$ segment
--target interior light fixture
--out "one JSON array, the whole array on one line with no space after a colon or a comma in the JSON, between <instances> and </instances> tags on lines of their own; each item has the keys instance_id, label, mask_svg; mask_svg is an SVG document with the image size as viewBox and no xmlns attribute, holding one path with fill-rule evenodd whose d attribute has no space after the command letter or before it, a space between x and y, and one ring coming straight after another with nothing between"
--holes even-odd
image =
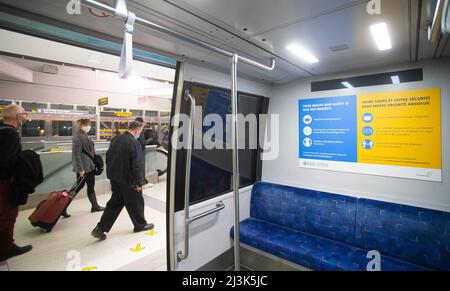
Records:
<instances>
[{"instance_id":1,"label":"interior light fixture","mask_svg":"<svg viewBox=\"0 0 450 291\"><path fill-rule=\"evenodd\" d=\"M390 36L387 25L386 23L381 23L370 26L370 30L371 32L378 48L381 51L392 49L392 44Z\"/></svg>"},{"instance_id":2,"label":"interior light fixture","mask_svg":"<svg viewBox=\"0 0 450 291\"><path fill-rule=\"evenodd\" d=\"M397 75L393 75L395 76L391 76L392 83L394 84L398 84L402 83L400 81L400 77Z\"/></svg>"},{"instance_id":3,"label":"interior light fixture","mask_svg":"<svg viewBox=\"0 0 450 291\"><path fill-rule=\"evenodd\" d=\"M348 82L341 82L341 84L350 89L351 89L355 88Z\"/></svg>"},{"instance_id":4,"label":"interior light fixture","mask_svg":"<svg viewBox=\"0 0 450 291\"><path fill-rule=\"evenodd\" d=\"M295 43L287 46L287 49L300 58L305 61L312 64L314 63L318 63L320 61L308 51L298 44L296 43Z\"/></svg>"}]
</instances>

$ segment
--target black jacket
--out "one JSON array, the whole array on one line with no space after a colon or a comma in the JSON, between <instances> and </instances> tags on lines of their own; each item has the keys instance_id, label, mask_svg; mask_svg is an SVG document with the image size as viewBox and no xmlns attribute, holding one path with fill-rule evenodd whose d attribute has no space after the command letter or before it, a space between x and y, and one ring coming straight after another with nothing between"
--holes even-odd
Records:
<instances>
[{"instance_id":1,"label":"black jacket","mask_svg":"<svg viewBox=\"0 0 450 291\"><path fill-rule=\"evenodd\" d=\"M115 137L112 141L106 155L107 177L113 182L130 187L141 186L145 185L144 170L145 160L140 142L129 132L125 133Z\"/></svg>"},{"instance_id":2,"label":"black jacket","mask_svg":"<svg viewBox=\"0 0 450 291\"><path fill-rule=\"evenodd\" d=\"M20 139L19 135L17 131L13 126L7 125L0 123L0 180L10 180L12 177L12 170L15 163L18 155L21 151L21 146Z\"/></svg>"},{"instance_id":3,"label":"black jacket","mask_svg":"<svg viewBox=\"0 0 450 291\"><path fill-rule=\"evenodd\" d=\"M12 195L13 203L16 205L22 205L27 203L28 195L35 192L35 187L43 182L43 173L42 166L39 155L30 150L22 151L19 134L15 128L11 126L0 123L0 179L11 181L13 191Z\"/></svg>"},{"instance_id":4,"label":"black jacket","mask_svg":"<svg viewBox=\"0 0 450 291\"><path fill-rule=\"evenodd\" d=\"M15 201L17 205L23 205L27 203L28 195L34 193L37 186L43 182L43 171L40 156L32 150L26 150L19 153L17 157L15 165L12 172L12 188L14 193L16 197Z\"/></svg>"}]
</instances>

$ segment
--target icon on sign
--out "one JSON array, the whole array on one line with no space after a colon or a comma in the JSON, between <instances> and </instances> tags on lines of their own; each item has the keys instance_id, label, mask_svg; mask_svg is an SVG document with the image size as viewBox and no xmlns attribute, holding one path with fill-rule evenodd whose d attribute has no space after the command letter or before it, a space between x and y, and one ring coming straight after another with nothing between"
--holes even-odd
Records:
<instances>
[{"instance_id":1,"label":"icon on sign","mask_svg":"<svg viewBox=\"0 0 450 291\"><path fill-rule=\"evenodd\" d=\"M309 148L310 147L313 145L313 142L311 138L305 138L303 141L304 146Z\"/></svg>"},{"instance_id":2,"label":"icon on sign","mask_svg":"<svg viewBox=\"0 0 450 291\"><path fill-rule=\"evenodd\" d=\"M374 132L374 129L372 127L368 126L366 127L364 127L362 131L365 136L372 136Z\"/></svg>"},{"instance_id":3,"label":"icon on sign","mask_svg":"<svg viewBox=\"0 0 450 291\"><path fill-rule=\"evenodd\" d=\"M309 136L311 135L313 131L311 127L305 127L303 131L303 132L305 136Z\"/></svg>"},{"instance_id":4,"label":"icon on sign","mask_svg":"<svg viewBox=\"0 0 450 291\"><path fill-rule=\"evenodd\" d=\"M374 146L374 142L371 140L367 140L369 139L365 140L364 140L363 144L363 148L367 150L371 150Z\"/></svg>"},{"instance_id":5,"label":"icon on sign","mask_svg":"<svg viewBox=\"0 0 450 291\"><path fill-rule=\"evenodd\" d=\"M367 114L364 114L362 119L364 122L369 123L373 121L374 119L373 115L369 113L365 113Z\"/></svg>"},{"instance_id":6,"label":"icon on sign","mask_svg":"<svg viewBox=\"0 0 450 291\"><path fill-rule=\"evenodd\" d=\"M313 120L311 116L309 115L305 115L307 116L304 116L303 120L304 124L308 125L312 123Z\"/></svg>"}]
</instances>

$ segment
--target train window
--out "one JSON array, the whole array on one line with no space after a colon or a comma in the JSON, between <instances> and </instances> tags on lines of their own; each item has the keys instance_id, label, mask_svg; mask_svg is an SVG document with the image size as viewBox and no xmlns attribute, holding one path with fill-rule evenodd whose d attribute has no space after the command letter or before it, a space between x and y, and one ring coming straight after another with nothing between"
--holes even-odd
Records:
<instances>
[{"instance_id":1,"label":"train window","mask_svg":"<svg viewBox=\"0 0 450 291\"><path fill-rule=\"evenodd\" d=\"M146 111L145 114L146 117L158 117L158 111Z\"/></svg>"},{"instance_id":2,"label":"train window","mask_svg":"<svg viewBox=\"0 0 450 291\"><path fill-rule=\"evenodd\" d=\"M143 117L143 110L130 110L130 111L134 117Z\"/></svg>"},{"instance_id":3,"label":"train window","mask_svg":"<svg viewBox=\"0 0 450 291\"><path fill-rule=\"evenodd\" d=\"M25 110L27 112L37 112L38 109L47 109L47 104L45 103L27 102L22 102L22 106Z\"/></svg>"},{"instance_id":4,"label":"train window","mask_svg":"<svg viewBox=\"0 0 450 291\"><path fill-rule=\"evenodd\" d=\"M215 149L211 150L203 149L194 149L192 152L191 171L190 190L190 200L192 204L198 203L232 191L232 151L226 148L226 140L220 141L223 149ZM210 87L205 85L192 84L187 82L185 86L190 89L197 102L197 106L201 105L203 108L204 116L211 114L217 114L222 118L224 126L223 133L223 137L231 136L227 122L226 116L230 114L231 104L231 98L229 90ZM258 178L260 169L258 161L259 148L251 149L239 150L240 168L240 186L245 187L253 184ZM255 114L257 118L260 114L268 113L262 103L267 102L265 97L239 93L238 98L238 109L240 113L246 115ZM184 178L177 171L177 182L176 191L184 191ZM183 209L182 195L176 194L176 211ZM251 129L248 123L246 127L247 144L249 144L249 130L259 130L259 126L257 123L255 129ZM183 102L182 112L187 114L189 107L187 102ZM204 125L203 135L211 128ZM161 133L164 134L164 124ZM181 151L185 155L185 151ZM180 155L180 159L184 158Z\"/></svg>"},{"instance_id":5,"label":"train window","mask_svg":"<svg viewBox=\"0 0 450 291\"><path fill-rule=\"evenodd\" d=\"M90 106L86 106L78 105L76 110L89 112L90 115L95 115L96 113L96 107Z\"/></svg>"},{"instance_id":6,"label":"train window","mask_svg":"<svg viewBox=\"0 0 450 291\"><path fill-rule=\"evenodd\" d=\"M73 129L73 125L72 121L52 121L52 135L55 136L63 137L72 136Z\"/></svg>"},{"instance_id":7,"label":"train window","mask_svg":"<svg viewBox=\"0 0 450 291\"><path fill-rule=\"evenodd\" d=\"M25 122L22 126L22 137L42 137L46 136L45 125L45 121L43 120L32 120L28 122Z\"/></svg>"},{"instance_id":8,"label":"train window","mask_svg":"<svg viewBox=\"0 0 450 291\"><path fill-rule=\"evenodd\" d=\"M51 109L58 110L74 110L74 105L70 105L58 104L51 104Z\"/></svg>"}]
</instances>

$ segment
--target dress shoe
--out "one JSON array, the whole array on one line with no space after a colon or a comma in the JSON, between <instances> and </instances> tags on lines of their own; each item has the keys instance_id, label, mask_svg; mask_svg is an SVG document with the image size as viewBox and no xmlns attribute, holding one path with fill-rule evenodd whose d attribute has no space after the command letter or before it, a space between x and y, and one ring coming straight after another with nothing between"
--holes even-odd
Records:
<instances>
[{"instance_id":1,"label":"dress shoe","mask_svg":"<svg viewBox=\"0 0 450 291\"><path fill-rule=\"evenodd\" d=\"M97 226L91 233L91 235L99 240L103 241L104 240L107 238L106 234Z\"/></svg>"},{"instance_id":2,"label":"dress shoe","mask_svg":"<svg viewBox=\"0 0 450 291\"><path fill-rule=\"evenodd\" d=\"M32 246L31 245L23 246L25 247L20 247L16 245L14 245L12 249L4 255L0 257L0 261L5 261L9 259L26 253L32 250Z\"/></svg>"},{"instance_id":3,"label":"dress shoe","mask_svg":"<svg viewBox=\"0 0 450 291\"><path fill-rule=\"evenodd\" d=\"M100 212L104 211L105 209L106 208L99 206L95 206L97 207L92 207L91 209L91 213Z\"/></svg>"},{"instance_id":4,"label":"dress shoe","mask_svg":"<svg viewBox=\"0 0 450 291\"><path fill-rule=\"evenodd\" d=\"M65 219L69 218L72 216L66 212L62 213L61 216Z\"/></svg>"},{"instance_id":5,"label":"dress shoe","mask_svg":"<svg viewBox=\"0 0 450 291\"><path fill-rule=\"evenodd\" d=\"M154 224L150 223L151 224L148 224L142 227L135 227L134 230L135 233L141 232L148 231L152 230L154 228Z\"/></svg>"}]
</instances>

